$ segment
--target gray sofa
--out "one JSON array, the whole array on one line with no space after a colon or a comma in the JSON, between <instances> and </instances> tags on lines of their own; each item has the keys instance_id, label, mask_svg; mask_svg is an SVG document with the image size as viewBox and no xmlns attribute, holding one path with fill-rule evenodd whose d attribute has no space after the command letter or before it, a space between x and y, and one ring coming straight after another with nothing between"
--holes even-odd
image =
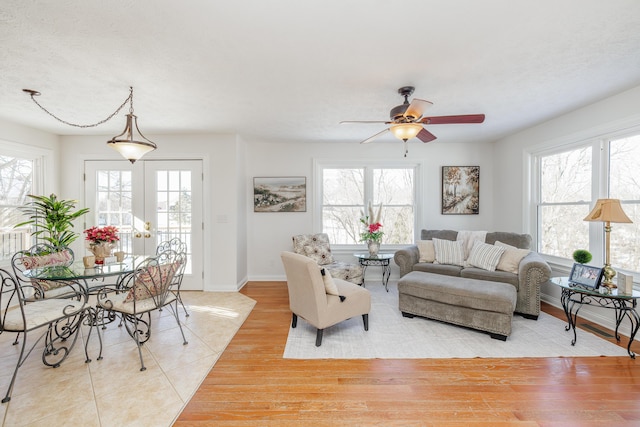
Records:
<instances>
[{"instance_id":1,"label":"gray sofa","mask_svg":"<svg viewBox=\"0 0 640 427\"><path fill-rule=\"evenodd\" d=\"M516 288L517 294L515 312L527 318L537 319L540 312L540 286L549 280L551 273L550 267L537 252L532 251L520 261L517 274L505 271L489 271L474 267L463 267L455 265L440 264L427 262L420 262L420 253L417 245L412 245L396 252L393 259L400 268L400 278L413 271L433 273L442 275L505 283L510 284ZM531 249L531 236L527 234L520 234L508 232L487 232L484 243L493 244L497 241L522 249ZM430 240L434 238L455 241L458 235L458 231L450 230L421 230L421 240Z\"/></svg>"}]
</instances>

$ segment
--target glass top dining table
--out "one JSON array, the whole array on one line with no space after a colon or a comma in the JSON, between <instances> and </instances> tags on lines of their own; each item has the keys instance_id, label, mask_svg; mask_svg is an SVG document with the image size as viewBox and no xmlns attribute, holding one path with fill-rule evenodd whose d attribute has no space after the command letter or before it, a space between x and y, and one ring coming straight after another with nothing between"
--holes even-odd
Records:
<instances>
[{"instance_id":1,"label":"glass top dining table","mask_svg":"<svg viewBox=\"0 0 640 427\"><path fill-rule=\"evenodd\" d=\"M86 268L82 260L76 261L68 266L49 266L36 268L23 271L24 276L32 279L47 280L63 280L67 281L82 280L86 282L88 288L92 289L92 281L100 280L100 282L94 285L98 288L104 285L101 279L114 276L121 276L133 272L142 262L149 257L143 255L141 256L133 256L127 257L121 262L100 265L96 265L92 268Z\"/></svg>"}]
</instances>

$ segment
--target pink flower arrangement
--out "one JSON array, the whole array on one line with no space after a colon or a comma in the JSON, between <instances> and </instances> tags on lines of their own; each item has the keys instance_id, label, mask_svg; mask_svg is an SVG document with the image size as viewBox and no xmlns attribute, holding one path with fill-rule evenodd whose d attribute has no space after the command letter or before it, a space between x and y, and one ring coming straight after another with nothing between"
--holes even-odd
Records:
<instances>
[{"instance_id":1,"label":"pink flower arrangement","mask_svg":"<svg viewBox=\"0 0 640 427\"><path fill-rule=\"evenodd\" d=\"M368 212L367 216L363 210L360 222L365 226L364 232L362 232L360 236L362 241L371 241L380 243L384 234L382 230L381 231L382 225L380 222L382 207L381 203L376 214L370 201L367 208Z\"/></svg>"},{"instance_id":2,"label":"pink flower arrangement","mask_svg":"<svg viewBox=\"0 0 640 427\"><path fill-rule=\"evenodd\" d=\"M83 231L87 235L86 240L93 244L97 244L102 242L113 243L119 240L117 227L114 226L96 227L95 226Z\"/></svg>"}]
</instances>

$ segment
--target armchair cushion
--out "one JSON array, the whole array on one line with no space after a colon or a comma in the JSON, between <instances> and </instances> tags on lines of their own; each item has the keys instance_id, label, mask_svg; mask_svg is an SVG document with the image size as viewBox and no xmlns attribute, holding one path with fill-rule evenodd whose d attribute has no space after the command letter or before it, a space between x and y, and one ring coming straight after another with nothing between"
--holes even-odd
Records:
<instances>
[{"instance_id":1,"label":"armchair cushion","mask_svg":"<svg viewBox=\"0 0 640 427\"><path fill-rule=\"evenodd\" d=\"M306 245L303 247L305 255L315 261L320 265L325 265L333 263L333 257L330 249L328 245L320 244L315 245Z\"/></svg>"},{"instance_id":2,"label":"armchair cushion","mask_svg":"<svg viewBox=\"0 0 640 427\"><path fill-rule=\"evenodd\" d=\"M321 272L325 288L325 292L330 295L339 295L338 289L330 273L327 269L323 268L321 268Z\"/></svg>"}]
</instances>

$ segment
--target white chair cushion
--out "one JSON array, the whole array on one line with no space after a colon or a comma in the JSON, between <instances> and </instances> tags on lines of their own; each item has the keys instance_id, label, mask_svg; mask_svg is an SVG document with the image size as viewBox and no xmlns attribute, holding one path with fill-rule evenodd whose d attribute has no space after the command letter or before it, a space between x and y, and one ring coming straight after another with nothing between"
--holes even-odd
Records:
<instances>
[{"instance_id":1,"label":"white chair cushion","mask_svg":"<svg viewBox=\"0 0 640 427\"><path fill-rule=\"evenodd\" d=\"M99 300L98 305L107 310L112 310L128 314L143 313L157 309L158 307L154 298L147 298L135 301L135 313L134 310L134 301L126 301L129 292L123 292L118 294L112 293L107 299ZM168 293L163 305L166 305L176 300L176 296L172 292Z\"/></svg>"},{"instance_id":2,"label":"white chair cushion","mask_svg":"<svg viewBox=\"0 0 640 427\"><path fill-rule=\"evenodd\" d=\"M419 262L424 262L433 263L435 260L435 251L434 244L432 240L421 240L417 242L417 246L419 251Z\"/></svg>"},{"instance_id":3,"label":"white chair cushion","mask_svg":"<svg viewBox=\"0 0 640 427\"><path fill-rule=\"evenodd\" d=\"M24 308L27 325L26 330L30 330L40 326L45 325L60 319L67 315L71 315L80 312L85 306L83 301L77 301L65 299L45 299L26 304ZM5 318L4 328L8 331L21 331L25 329L20 308L16 306L9 309Z\"/></svg>"}]
</instances>

